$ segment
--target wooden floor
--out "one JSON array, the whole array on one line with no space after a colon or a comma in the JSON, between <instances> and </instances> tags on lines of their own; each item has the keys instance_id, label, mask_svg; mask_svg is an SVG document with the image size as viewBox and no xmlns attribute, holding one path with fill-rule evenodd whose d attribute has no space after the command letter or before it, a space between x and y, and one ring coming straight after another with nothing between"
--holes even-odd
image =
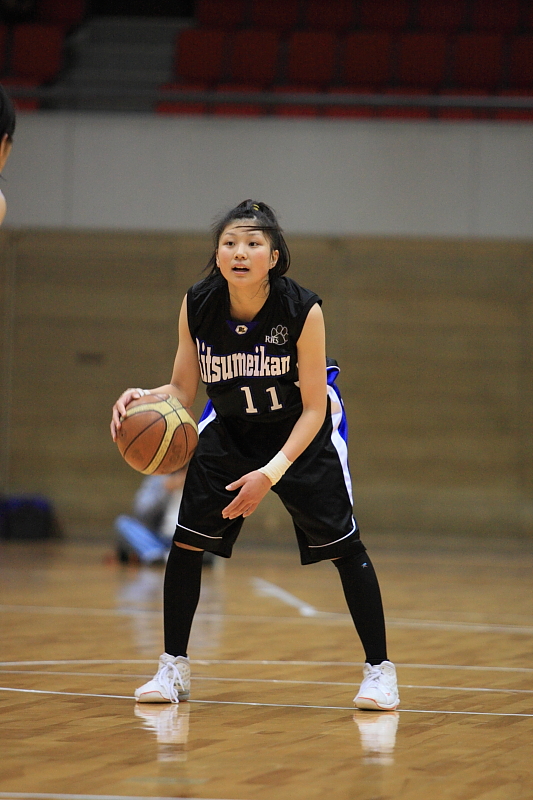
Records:
<instances>
[{"instance_id":1,"label":"wooden floor","mask_svg":"<svg viewBox=\"0 0 533 800\"><path fill-rule=\"evenodd\" d=\"M336 571L329 563L301 568L294 553L236 551L234 558L205 570L201 602L190 647L193 669L192 701L175 706L136 705L132 698L134 688L152 676L162 646L161 601L162 568L123 567L104 558L111 548L61 544L1 544L0 798L196 798L230 800L528 800L533 797L533 659L533 545L503 542L502 546L372 538L366 541L380 576L387 611L390 657L397 663L402 703L398 713L354 712L352 702L361 674L362 652L345 609Z\"/></svg>"}]
</instances>

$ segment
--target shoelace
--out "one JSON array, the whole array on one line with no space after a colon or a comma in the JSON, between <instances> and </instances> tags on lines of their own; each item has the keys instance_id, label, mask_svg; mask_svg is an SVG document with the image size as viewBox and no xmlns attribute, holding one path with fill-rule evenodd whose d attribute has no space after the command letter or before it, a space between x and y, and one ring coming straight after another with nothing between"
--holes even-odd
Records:
<instances>
[{"instance_id":1,"label":"shoelace","mask_svg":"<svg viewBox=\"0 0 533 800\"><path fill-rule=\"evenodd\" d=\"M370 671L364 679L361 688L366 687L373 686L377 686L382 675L381 670L379 666L373 666Z\"/></svg>"},{"instance_id":2,"label":"shoelace","mask_svg":"<svg viewBox=\"0 0 533 800\"><path fill-rule=\"evenodd\" d=\"M178 667L173 663L167 663L161 667L156 678L166 691L172 703L179 703L178 693L176 686L176 682L183 691L185 688Z\"/></svg>"}]
</instances>

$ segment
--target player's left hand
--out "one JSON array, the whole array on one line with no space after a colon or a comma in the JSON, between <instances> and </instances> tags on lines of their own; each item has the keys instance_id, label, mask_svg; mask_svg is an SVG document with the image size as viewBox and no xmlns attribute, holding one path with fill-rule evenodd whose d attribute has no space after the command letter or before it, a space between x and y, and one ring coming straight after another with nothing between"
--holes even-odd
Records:
<instances>
[{"instance_id":1,"label":"player's left hand","mask_svg":"<svg viewBox=\"0 0 533 800\"><path fill-rule=\"evenodd\" d=\"M267 476L257 470L249 473L243 476L238 480L225 487L229 492L241 488L238 494L232 501L222 512L223 518L230 519L234 519L240 516L247 517L252 514L271 487L271 482Z\"/></svg>"}]
</instances>

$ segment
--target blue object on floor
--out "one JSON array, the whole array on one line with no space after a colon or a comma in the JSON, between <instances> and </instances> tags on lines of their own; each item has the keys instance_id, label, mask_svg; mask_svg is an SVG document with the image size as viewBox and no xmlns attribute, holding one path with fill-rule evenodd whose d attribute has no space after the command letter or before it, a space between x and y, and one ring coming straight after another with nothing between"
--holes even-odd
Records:
<instances>
[{"instance_id":1,"label":"blue object on floor","mask_svg":"<svg viewBox=\"0 0 533 800\"><path fill-rule=\"evenodd\" d=\"M123 539L127 544L137 555L142 563L150 564L159 561L166 561L169 550L169 545L164 544L153 532L135 518L125 515L120 515L115 521L115 527Z\"/></svg>"}]
</instances>

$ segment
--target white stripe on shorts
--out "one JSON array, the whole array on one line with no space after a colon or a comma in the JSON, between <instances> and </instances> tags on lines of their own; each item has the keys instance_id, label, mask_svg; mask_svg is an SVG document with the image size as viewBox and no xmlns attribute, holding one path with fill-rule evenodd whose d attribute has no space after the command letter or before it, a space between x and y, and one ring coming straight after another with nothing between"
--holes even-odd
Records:
<instances>
[{"instance_id":1,"label":"white stripe on shorts","mask_svg":"<svg viewBox=\"0 0 533 800\"><path fill-rule=\"evenodd\" d=\"M206 534L201 533L193 529L191 529L177 522L177 526L183 529L201 536L212 539L221 539L224 537L220 536L210 536Z\"/></svg>"},{"instance_id":2,"label":"white stripe on shorts","mask_svg":"<svg viewBox=\"0 0 533 800\"><path fill-rule=\"evenodd\" d=\"M321 545L315 546L309 545L309 549L315 549L330 546L339 542L347 538L353 534L356 529L356 523L354 518L352 516L352 521L353 523L351 531L347 534L340 538L331 542Z\"/></svg>"},{"instance_id":3,"label":"white stripe on shorts","mask_svg":"<svg viewBox=\"0 0 533 800\"><path fill-rule=\"evenodd\" d=\"M351 478L348 463L348 451L347 444L339 433L339 428L342 418L342 409L331 415L333 428L331 438L333 444L338 453L343 471L345 484L349 495L351 504L353 505L353 498ZM340 401L335 391L332 387L328 386L328 393L332 404L340 405Z\"/></svg>"}]
</instances>

